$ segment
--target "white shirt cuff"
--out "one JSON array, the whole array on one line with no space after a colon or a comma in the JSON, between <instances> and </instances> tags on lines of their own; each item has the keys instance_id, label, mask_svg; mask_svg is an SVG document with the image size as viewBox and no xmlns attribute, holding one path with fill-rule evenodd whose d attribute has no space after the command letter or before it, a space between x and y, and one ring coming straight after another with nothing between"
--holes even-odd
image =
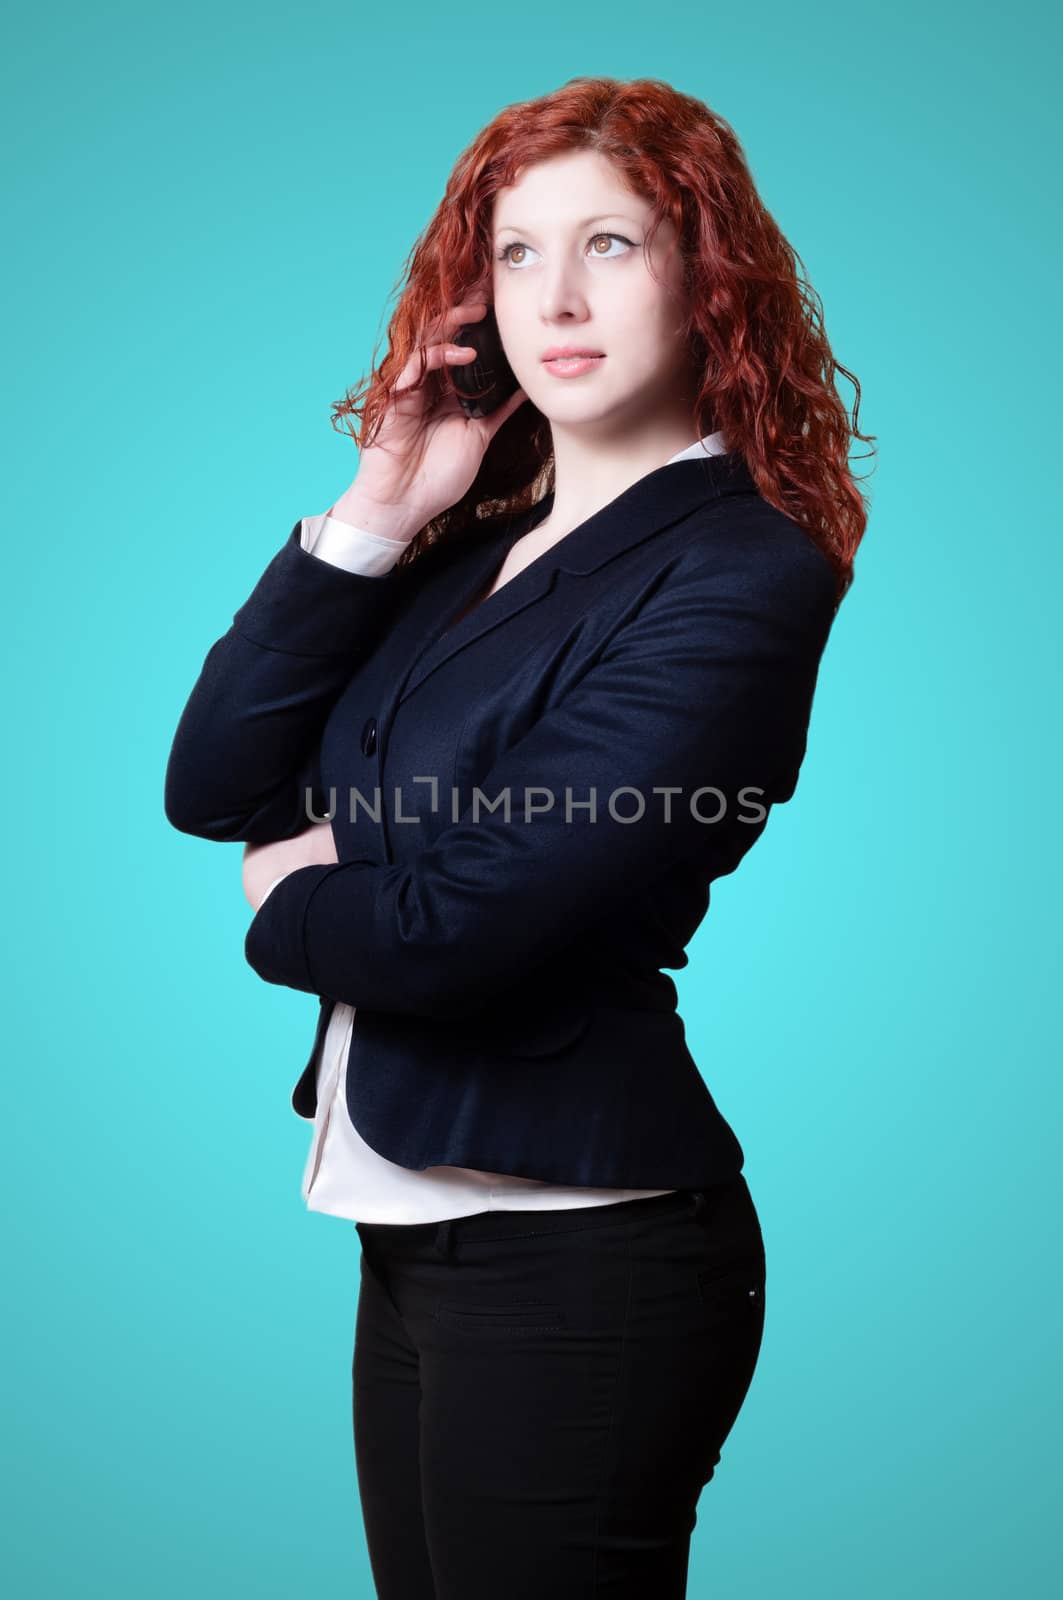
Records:
<instances>
[{"instance_id":1,"label":"white shirt cuff","mask_svg":"<svg viewBox=\"0 0 1063 1600\"><path fill-rule=\"evenodd\" d=\"M303 548L316 557L349 572L365 576L381 576L395 565L407 543L375 534L326 514L302 518L300 541Z\"/></svg>"},{"instance_id":2,"label":"white shirt cuff","mask_svg":"<svg viewBox=\"0 0 1063 1600\"><path fill-rule=\"evenodd\" d=\"M265 900L275 887L289 873L282 873L269 884L259 904L259 909Z\"/></svg>"}]
</instances>

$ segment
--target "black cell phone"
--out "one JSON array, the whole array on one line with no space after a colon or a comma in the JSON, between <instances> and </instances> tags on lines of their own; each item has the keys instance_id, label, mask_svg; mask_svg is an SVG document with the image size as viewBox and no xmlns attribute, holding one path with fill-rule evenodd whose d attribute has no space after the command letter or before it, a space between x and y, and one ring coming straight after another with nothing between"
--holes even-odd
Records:
<instances>
[{"instance_id":1,"label":"black cell phone","mask_svg":"<svg viewBox=\"0 0 1063 1600\"><path fill-rule=\"evenodd\" d=\"M490 415L520 387L503 350L493 306L489 305L483 317L460 328L454 336L454 344L474 346L478 355L474 361L448 367L463 410L468 417L484 417Z\"/></svg>"}]
</instances>

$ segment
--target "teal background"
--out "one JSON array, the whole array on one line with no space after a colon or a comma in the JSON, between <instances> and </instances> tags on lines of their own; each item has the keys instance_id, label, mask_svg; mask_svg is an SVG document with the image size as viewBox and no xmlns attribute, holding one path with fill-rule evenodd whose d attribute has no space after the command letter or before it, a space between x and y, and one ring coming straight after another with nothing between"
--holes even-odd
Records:
<instances>
[{"instance_id":1,"label":"teal background","mask_svg":"<svg viewBox=\"0 0 1063 1600\"><path fill-rule=\"evenodd\" d=\"M735 877L720 884L678 984L695 1054L742 1143L769 1250L768 1321L758 1372L694 1531L689 1595L738 1599L1048 1596L1060 1581L1050 1515L1059 1505L1058 1015L1056 1010L1059 546L1058 144L1050 115L1059 25L1047 6L760 4L754 9L553 4L468 10L323 4L104 4L9 14L3 68L6 366L3 400L7 849L3 965L7 985L4 1589L17 1597L371 1596L350 1438L350 1367L359 1256L353 1224L305 1212L298 1189L310 1131L288 1106L317 1015L311 997L262 984L244 961L240 852L176 834L162 816L162 775L176 720L205 655L299 516L325 509L355 473L355 447L329 426L329 404L368 367L404 257L437 203L456 155L500 107L584 73L661 77L705 99L739 131L761 190L823 298L834 353L863 383L861 426L878 437L871 526L823 664L801 787Z\"/></svg>"}]
</instances>

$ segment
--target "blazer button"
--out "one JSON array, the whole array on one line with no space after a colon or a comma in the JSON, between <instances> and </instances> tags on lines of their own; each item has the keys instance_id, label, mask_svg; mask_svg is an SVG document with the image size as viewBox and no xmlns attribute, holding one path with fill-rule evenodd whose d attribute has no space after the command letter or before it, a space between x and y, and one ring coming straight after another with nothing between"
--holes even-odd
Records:
<instances>
[{"instance_id":1,"label":"blazer button","mask_svg":"<svg viewBox=\"0 0 1063 1600\"><path fill-rule=\"evenodd\" d=\"M361 736L361 750L367 756L371 755L376 747L376 718L370 717L364 725Z\"/></svg>"}]
</instances>

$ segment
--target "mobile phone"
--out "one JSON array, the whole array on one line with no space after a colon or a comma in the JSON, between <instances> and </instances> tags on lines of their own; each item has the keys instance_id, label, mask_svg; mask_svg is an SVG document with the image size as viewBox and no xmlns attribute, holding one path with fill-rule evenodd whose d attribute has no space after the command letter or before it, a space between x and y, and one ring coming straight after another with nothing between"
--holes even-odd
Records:
<instances>
[{"instance_id":1,"label":"mobile phone","mask_svg":"<svg viewBox=\"0 0 1063 1600\"><path fill-rule=\"evenodd\" d=\"M453 338L456 344L474 346L478 356L473 362L449 366L448 370L465 414L470 417L484 417L490 415L515 392L519 384L503 350L493 306L489 305L482 318L460 328Z\"/></svg>"}]
</instances>

